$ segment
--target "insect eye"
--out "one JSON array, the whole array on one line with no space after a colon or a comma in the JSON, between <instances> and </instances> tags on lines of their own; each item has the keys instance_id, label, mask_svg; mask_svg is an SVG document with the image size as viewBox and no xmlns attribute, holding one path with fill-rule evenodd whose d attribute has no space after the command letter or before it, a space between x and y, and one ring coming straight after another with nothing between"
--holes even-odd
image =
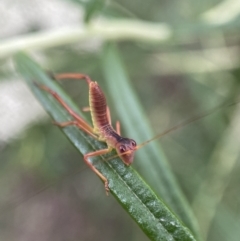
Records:
<instances>
[{"instance_id":1,"label":"insect eye","mask_svg":"<svg viewBox=\"0 0 240 241\"><path fill-rule=\"evenodd\" d=\"M120 152L123 153L127 150L126 149L125 146L121 145L119 148Z\"/></svg>"},{"instance_id":2,"label":"insect eye","mask_svg":"<svg viewBox=\"0 0 240 241\"><path fill-rule=\"evenodd\" d=\"M136 142L133 140L132 139L131 144L134 148L136 146Z\"/></svg>"}]
</instances>

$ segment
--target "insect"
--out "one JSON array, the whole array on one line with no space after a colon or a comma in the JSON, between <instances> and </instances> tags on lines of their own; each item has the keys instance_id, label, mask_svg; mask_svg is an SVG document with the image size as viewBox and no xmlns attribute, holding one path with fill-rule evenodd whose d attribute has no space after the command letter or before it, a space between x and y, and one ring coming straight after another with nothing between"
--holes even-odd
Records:
<instances>
[{"instance_id":1,"label":"insect","mask_svg":"<svg viewBox=\"0 0 240 241\"><path fill-rule=\"evenodd\" d=\"M233 104L225 104L217 107L199 115L193 117L169 129L138 145L136 143L133 139L122 137L120 131L120 124L118 121L116 124L116 128L114 129L111 123L110 111L107 105L106 99L104 94L97 82L91 80L89 76L79 73L66 73L52 76L57 80L68 79L85 80L89 87L89 108L85 108L90 111L92 119L93 127L90 125L67 105L59 95L46 86L37 84L38 87L52 95L66 110L73 118L73 121L61 122L63 123L54 122L54 124L62 128L73 125L81 129L93 137L100 141L106 142L108 148L88 153L84 155L84 160L87 165L101 178L104 183L105 188L107 196L109 193L108 179L102 174L89 162L88 158L109 153L112 149L116 149L118 155L127 166L133 163L134 155L135 151L145 145L154 140L159 138L164 135L182 127L190 123L205 117L222 108Z\"/></svg>"},{"instance_id":2,"label":"insect","mask_svg":"<svg viewBox=\"0 0 240 241\"><path fill-rule=\"evenodd\" d=\"M61 74L53 76L56 80L65 79L77 79L86 81L89 87L89 108L91 115L92 119L93 127L91 126L70 108L57 93L53 91L47 87L42 85L38 85L42 90L46 91L54 97L68 112L72 116L74 120L60 123L54 121L54 124L62 128L72 125L76 126L84 131L93 137L100 141L106 142L108 148L88 153L84 155L84 160L89 167L101 178L104 183L107 196L109 192L108 182L107 178L103 175L89 162L88 158L109 153L112 149L116 149L117 153L125 164L128 166L133 162L134 157L134 153L139 147L133 139L122 137L120 133L120 123L117 121L115 130L111 124L111 119L109 107L107 105L106 99L104 94L97 82L92 81L88 76L80 73L73 74L71 73L67 73L65 74Z\"/></svg>"}]
</instances>

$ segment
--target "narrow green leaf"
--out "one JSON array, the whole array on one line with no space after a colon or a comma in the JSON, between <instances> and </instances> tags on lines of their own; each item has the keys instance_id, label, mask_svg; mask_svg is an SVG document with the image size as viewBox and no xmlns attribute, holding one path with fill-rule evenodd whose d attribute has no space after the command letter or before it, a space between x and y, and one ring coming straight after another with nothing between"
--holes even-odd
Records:
<instances>
[{"instance_id":1,"label":"narrow green leaf","mask_svg":"<svg viewBox=\"0 0 240 241\"><path fill-rule=\"evenodd\" d=\"M85 6L85 13L84 20L85 22L89 22L94 16L96 14L102 10L105 4L105 1L103 0L91 0L87 2Z\"/></svg>"},{"instance_id":2,"label":"narrow green leaf","mask_svg":"<svg viewBox=\"0 0 240 241\"><path fill-rule=\"evenodd\" d=\"M109 155L105 156L99 156L91 160L99 171L109 180L109 186L112 194L151 240L164 240L168 241L173 240L186 241L195 240L194 238L187 228L183 226L179 220L175 217L136 172L133 168L125 166L119 158L116 158L108 162L104 161ZM18 70L22 75L37 98L52 117L54 120L59 122L69 120L70 116L66 112L49 94L44 92L34 85L34 82L46 85L59 94L71 108L80 113L76 106L58 85L56 82L51 80L30 58L23 54L17 54L15 58L16 65ZM74 127L68 127L63 129L63 131L75 147L83 154L106 147L104 143L98 142L86 134ZM117 152L113 152L114 156Z\"/></svg>"},{"instance_id":3,"label":"narrow green leaf","mask_svg":"<svg viewBox=\"0 0 240 241\"><path fill-rule=\"evenodd\" d=\"M119 57L117 49L112 45L107 45L103 54L103 66L105 77L105 79L115 107L123 125L130 138L134 139L139 143L147 140L154 136L140 103L141 103L136 95L134 90L130 83L130 82L122 63ZM166 158L157 142L152 142L137 152L135 160L142 171L145 169L144 176L157 193L159 194L168 205L183 221L198 237L198 229L195 218L180 189L167 163Z\"/></svg>"}]
</instances>

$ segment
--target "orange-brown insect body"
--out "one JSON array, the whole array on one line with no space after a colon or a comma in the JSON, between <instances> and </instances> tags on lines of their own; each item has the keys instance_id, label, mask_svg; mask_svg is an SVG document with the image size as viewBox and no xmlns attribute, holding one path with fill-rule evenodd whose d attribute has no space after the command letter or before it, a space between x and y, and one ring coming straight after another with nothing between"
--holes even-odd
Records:
<instances>
[{"instance_id":1,"label":"orange-brown insect body","mask_svg":"<svg viewBox=\"0 0 240 241\"><path fill-rule=\"evenodd\" d=\"M117 150L118 154L122 154L124 152L128 152L125 154L120 156L123 161L126 165L130 165L133 161L136 143L133 139L125 138L121 137L113 128L109 120L105 95L99 86L97 82L90 81L89 86L89 98L90 110L92 118L94 129L94 133L96 133L101 141L105 141L109 148L113 148Z\"/></svg>"},{"instance_id":2,"label":"orange-brown insect body","mask_svg":"<svg viewBox=\"0 0 240 241\"><path fill-rule=\"evenodd\" d=\"M42 89L50 93L69 113L74 119L74 120L55 124L63 128L67 126L74 125L83 130L98 140L106 142L108 148L88 153L84 155L84 160L89 167L105 182L105 188L107 195L109 191L108 181L92 164L87 158L105 154L109 152L114 148L125 164L129 165L133 162L134 154L137 148L136 143L134 140L127 138L121 137L120 132L120 127L119 122L115 131L111 124L110 112L108 107L106 101L104 94L97 83L91 80L87 75L81 74L66 73L66 74L55 75L55 79L85 79L89 86L89 102L91 115L92 117L93 127L91 126L68 106L58 94L45 86L38 86Z\"/></svg>"},{"instance_id":3,"label":"orange-brown insect body","mask_svg":"<svg viewBox=\"0 0 240 241\"><path fill-rule=\"evenodd\" d=\"M89 101L91 114L94 128L94 129L97 134L98 131L99 135L101 135L100 128L104 126L109 125L109 121L107 115L107 106L105 97L97 82L90 82L89 87Z\"/></svg>"}]
</instances>

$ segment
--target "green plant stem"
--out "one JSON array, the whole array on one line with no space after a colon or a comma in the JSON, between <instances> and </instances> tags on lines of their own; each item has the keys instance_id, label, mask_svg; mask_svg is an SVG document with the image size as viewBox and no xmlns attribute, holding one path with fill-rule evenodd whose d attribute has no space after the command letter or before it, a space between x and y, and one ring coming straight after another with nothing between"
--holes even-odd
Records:
<instances>
[{"instance_id":1,"label":"green plant stem","mask_svg":"<svg viewBox=\"0 0 240 241\"><path fill-rule=\"evenodd\" d=\"M152 42L158 42L163 41L169 38L171 34L171 30L167 25L163 24L159 24L141 21L131 20L103 20L99 21L94 21L83 27L73 27L43 32L36 33L4 40L0 42L0 58L5 57L13 54L21 50L28 51L33 51L38 50L74 43L79 43L85 41L89 39L110 40L134 40Z\"/></svg>"}]
</instances>

